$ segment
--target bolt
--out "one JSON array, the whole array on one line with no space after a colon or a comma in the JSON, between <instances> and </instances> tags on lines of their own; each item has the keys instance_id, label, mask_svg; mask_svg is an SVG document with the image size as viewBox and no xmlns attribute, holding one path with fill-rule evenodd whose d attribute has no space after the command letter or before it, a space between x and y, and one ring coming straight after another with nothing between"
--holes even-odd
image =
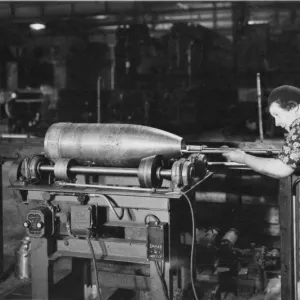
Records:
<instances>
[{"instance_id":1,"label":"bolt","mask_svg":"<svg viewBox=\"0 0 300 300\"><path fill-rule=\"evenodd\" d=\"M69 243L66 239L66 241L64 241L64 245L67 246L69 245Z\"/></svg>"}]
</instances>

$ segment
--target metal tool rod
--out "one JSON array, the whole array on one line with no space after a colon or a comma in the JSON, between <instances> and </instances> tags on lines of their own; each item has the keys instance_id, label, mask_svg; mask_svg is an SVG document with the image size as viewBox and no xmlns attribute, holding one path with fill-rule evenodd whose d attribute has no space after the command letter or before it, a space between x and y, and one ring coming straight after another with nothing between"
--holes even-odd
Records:
<instances>
[{"instance_id":1,"label":"metal tool rod","mask_svg":"<svg viewBox=\"0 0 300 300\"><path fill-rule=\"evenodd\" d=\"M122 168L118 168L98 167L92 167L76 166L72 166L74 167L70 167L69 171L73 173L84 174L90 173L91 174L111 175L112 175L133 176L138 174L138 170L134 168L128 168L126 169Z\"/></svg>"},{"instance_id":2,"label":"metal tool rod","mask_svg":"<svg viewBox=\"0 0 300 300\"><path fill-rule=\"evenodd\" d=\"M102 78L100 75L97 80L97 123L101 123L101 86Z\"/></svg>"},{"instance_id":3,"label":"metal tool rod","mask_svg":"<svg viewBox=\"0 0 300 300\"><path fill-rule=\"evenodd\" d=\"M263 132L263 128L262 111L261 94L261 84L260 73L257 73L256 75L257 85L257 93L258 109L258 113L259 129L260 141L263 142L264 138Z\"/></svg>"},{"instance_id":4,"label":"metal tool rod","mask_svg":"<svg viewBox=\"0 0 300 300\"><path fill-rule=\"evenodd\" d=\"M159 172L159 176L162 178L167 179L171 179L171 170L169 169L160 169Z\"/></svg>"},{"instance_id":5,"label":"metal tool rod","mask_svg":"<svg viewBox=\"0 0 300 300\"><path fill-rule=\"evenodd\" d=\"M83 184L71 183L61 182L57 182L57 185L60 186L70 186L77 187L90 188L103 189L122 190L130 191L147 192L154 192L158 189L154 188L150 188L132 187L127 187L115 186L101 185Z\"/></svg>"},{"instance_id":6,"label":"metal tool rod","mask_svg":"<svg viewBox=\"0 0 300 300\"><path fill-rule=\"evenodd\" d=\"M79 174L88 174L107 175L111 175L130 176L138 176L138 169L134 168L120 168L100 167L96 167L76 166L71 166L68 170L69 172ZM161 178L166 179L170 179L171 177L171 170L164 169L160 169L158 174ZM53 172L54 170L54 166L48 165L41 165L39 168L40 171L44 171Z\"/></svg>"},{"instance_id":7,"label":"metal tool rod","mask_svg":"<svg viewBox=\"0 0 300 300\"><path fill-rule=\"evenodd\" d=\"M243 164L241 164L234 162L208 162L207 165L210 166L223 166L233 168L239 168L246 169L250 169L247 165Z\"/></svg>"},{"instance_id":8,"label":"metal tool rod","mask_svg":"<svg viewBox=\"0 0 300 300\"><path fill-rule=\"evenodd\" d=\"M76 166L72 166L67 170L72 173L83 174L114 175L118 175L129 176L136 175L138 174L138 170L134 168L125 168L127 169L121 168L116 168L100 167L96 167ZM39 169L41 170L39 171L44 171L53 172L54 170L54 166L48 165L41 165Z\"/></svg>"},{"instance_id":9,"label":"metal tool rod","mask_svg":"<svg viewBox=\"0 0 300 300\"><path fill-rule=\"evenodd\" d=\"M114 45L109 45L110 55L111 62L110 75L110 89L113 90L115 89L115 72L116 62L115 49L115 45L113 44Z\"/></svg>"},{"instance_id":10,"label":"metal tool rod","mask_svg":"<svg viewBox=\"0 0 300 300\"><path fill-rule=\"evenodd\" d=\"M67 170L71 173L82 174L87 174L108 175L131 176L138 176L138 168L119 168L101 167L79 166L72 166ZM208 166L213 166L211 167L219 166L224 167L235 168L250 169L246 165L233 162L207 162ZM157 174L160 178L165 179L171 179L171 169L159 169ZM54 166L50 165L40 165L39 168L40 171L49 172L54 172Z\"/></svg>"},{"instance_id":11,"label":"metal tool rod","mask_svg":"<svg viewBox=\"0 0 300 300\"><path fill-rule=\"evenodd\" d=\"M37 137L32 135L26 134L11 134L3 133L5 134L0 134L0 138L11 139L24 139L33 138L37 138Z\"/></svg>"},{"instance_id":12,"label":"metal tool rod","mask_svg":"<svg viewBox=\"0 0 300 300\"><path fill-rule=\"evenodd\" d=\"M199 145L187 145L185 150L182 150L182 153L187 153L200 152L204 154L221 154L227 152L231 150L235 150L238 148L211 148ZM271 154L276 155L274 154L279 154L280 150L278 149L253 149L241 148L240 150L250 154Z\"/></svg>"},{"instance_id":13,"label":"metal tool rod","mask_svg":"<svg viewBox=\"0 0 300 300\"><path fill-rule=\"evenodd\" d=\"M40 165L39 167L39 171L49 172L53 172L54 170L54 166L50 165Z\"/></svg>"}]
</instances>

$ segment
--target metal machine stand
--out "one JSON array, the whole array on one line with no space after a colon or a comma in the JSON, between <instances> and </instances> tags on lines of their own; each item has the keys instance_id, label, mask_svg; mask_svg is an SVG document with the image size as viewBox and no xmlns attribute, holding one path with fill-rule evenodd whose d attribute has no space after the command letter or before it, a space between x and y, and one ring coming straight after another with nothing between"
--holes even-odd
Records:
<instances>
[{"instance_id":1,"label":"metal machine stand","mask_svg":"<svg viewBox=\"0 0 300 300\"><path fill-rule=\"evenodd\" d=\"M116 226L123 229L125 239L116 238L90 239L95 253L100 288L104 294L107 289L115 291L119 288L128 289L146 295L147 299L166 299L164 289L154 260L148 259L147 250L147 226L143 221L148 217L151 221L151 215L155 215L166 230L166 244L164 245L167 259L162 261L163 277L169 298L172 299L175 286L187 287L189 280L189 260L183 259L188 256L190 250L186 251L186 245L180 244L180 233L191 226L188 216L190 215L188 204L180 193L171 194L118 192L111 191L105 195L114 201L119 210L123 209L130 209L131 217L125 214L121 221L107 208L107 221L103 226L108 227ZM82 299L91 299L87 290L96 285L94 269L90 267L92 255L86 240L73 238L57 239L43 237L32 239L31 265L32 269L32 299L51 299L51 289L53 285L54 265L60 259L64 257L73 257L72 276L85 273L85 280L77 279L74 288L78 288L78 293L82 294ZM69 196L65 205L76 204L78 201L76 196ZM35 191L29 191L28 197L38 199L40 193ZM106 202L100 196L97 200L98 206L107 206ZM63 203L58 195L57 200L64 211ZM94 192L101 195L103 191ZM90 273L85 271L93 269ZM161 261L157 262L161 265Z\"/></svg>"},{"instance_id":2,"label":"metal machine stand","mask_svg":"<svg viewBox=\"0 0 300 300\"><path fill-rule=\"evenodd\" d=\"M292 176L280 180L279 193L280 218L281 248L281 300L298 300L299 260L299 217L300 181L297 176Z\"/></svg>"},{"instance_id":3,"label":"metal machine stand","mask_svg":"<svg viewBox=\"0 0 300 300\"><path fill-rule=\"evenodd\" d=\"M4 270L4 264L3 247L3 195L2 176L2 166L3 160L0 156L0 278L2 277Z\"/></svg>"}]
</instances>

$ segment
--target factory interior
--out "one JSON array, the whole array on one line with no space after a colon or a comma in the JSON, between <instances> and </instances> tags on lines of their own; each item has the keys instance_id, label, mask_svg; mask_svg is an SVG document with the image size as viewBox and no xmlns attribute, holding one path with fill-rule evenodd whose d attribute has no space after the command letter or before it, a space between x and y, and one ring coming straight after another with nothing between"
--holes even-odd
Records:
<instances>
[{"instance_id":1,"label":"factory interior","mask_svg":"<svg viewBox=\"0 0 300 300\"><path fill-rule=\"evenodd\" d=\"M227 160L222 154L229 149L240 149L254 156L272 159L279 154L288 132L276 125L269 112L268 98L273 89L282 85L300 86L300 1L91 1L0 1L0 164L1 168L0 243L0 300L203 300L300 300L299 278L300 194L297 172L284 178L275 178L258 173L245 164Z\"/></svg>"}]
</instances>

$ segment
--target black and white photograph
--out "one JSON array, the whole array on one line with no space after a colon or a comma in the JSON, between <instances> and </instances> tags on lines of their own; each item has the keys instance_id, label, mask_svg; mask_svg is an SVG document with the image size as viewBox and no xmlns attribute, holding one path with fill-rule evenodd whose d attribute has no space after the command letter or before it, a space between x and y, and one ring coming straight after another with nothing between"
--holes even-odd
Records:
<instances>
[{"instance_id":1,"label":"black and white photograph","mask_svg":"<svg viewBox=\"0 0 300 300\"><path fill-rule=\"evenodd\" d=\"M300 300L300 1L182 1L104 0L58 1L0 1L0 300Z\"/></svg>"}]
</instances>

